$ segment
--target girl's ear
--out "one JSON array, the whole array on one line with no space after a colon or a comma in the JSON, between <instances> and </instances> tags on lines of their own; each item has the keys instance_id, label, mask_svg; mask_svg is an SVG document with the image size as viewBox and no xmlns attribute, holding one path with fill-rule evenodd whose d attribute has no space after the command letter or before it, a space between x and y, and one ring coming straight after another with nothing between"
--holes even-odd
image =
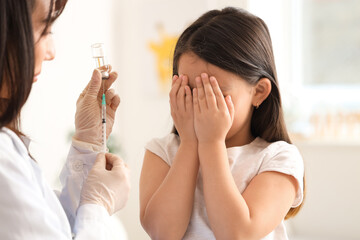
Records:
<instances>
[{"instance_id":1,"label":"girl's ear","mask_svg":"<svg viewBox=\"0 0 360 240\"><path fill-rule=\"evenodd\" d=\"M255 86L254 88L254 92L253 99L252 103L255 108L258 108L262 103L269 95L271 91L272 86L271 85L271 81L267 78L261 78Z\"/></svg>"}]
</instances>

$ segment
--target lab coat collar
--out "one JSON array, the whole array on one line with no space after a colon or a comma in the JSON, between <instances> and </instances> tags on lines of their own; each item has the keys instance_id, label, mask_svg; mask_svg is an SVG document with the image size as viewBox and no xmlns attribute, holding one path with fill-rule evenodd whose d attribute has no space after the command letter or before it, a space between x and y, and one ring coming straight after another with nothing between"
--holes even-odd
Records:
<instances>
[{"instance_id":1,"label":"lab coat collar","mask_svg":"<svg viewBox=\"0 0 360 240\"><path fill-rule=\"evenodd\" d=\"M29 138L26 136L21 136L21 139L27 149L28 150L29 150L29 146L31 142L30 138Z\"/></svg>"},{"instance_id":2,"label":"lab coat collar","mask_svg":"<svg viewBox=\"0 0 360 240\"><path fill-rule=\"evenodd\" d=\"M9 135L20 152L26 154L27 156L29 151L28 151L31 140L28 137L24 136L20 136L20 137L14 132L8 128L4 127L0 130L2 131Z\"/></svg>"}]
</instances>

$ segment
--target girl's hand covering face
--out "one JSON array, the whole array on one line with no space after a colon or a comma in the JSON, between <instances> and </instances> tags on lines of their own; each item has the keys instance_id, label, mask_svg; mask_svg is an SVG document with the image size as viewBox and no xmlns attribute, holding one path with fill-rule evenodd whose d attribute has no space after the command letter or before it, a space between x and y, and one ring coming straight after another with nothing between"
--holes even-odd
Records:
<instances>
[{"instance_id":1,"label":"girl's hand covering face","mask_svg":"<svg viewBox=\"0 0 360 240\"><path fill-rule=\"evenodd\" d=\"M194 116L195 120L194 123L196 135L199 142L209 142L218 141L225 142L226 136L232 125L234 117L234 106L229 95L224 98L217 81L215 77L212 76L209 78L208 74L202 72L201 77L195 77L196 86L193 90L193 96Z\"/></svg>"},{"instance_id":2,"label":"girl's hand covering face","mask_svg":"<svg viewBox=\"0 0 360 240\"><path fill-rule=\"evenodd\" d=\"M194 128L194 120L193 103L192 96L190 88L188 84L188 77L184 75L178 76L174 75L172 83L172 87L169 95L170 99L171 114L176 128L179 134L181 141L197 141Z\"/></svg>"}]
</instances>

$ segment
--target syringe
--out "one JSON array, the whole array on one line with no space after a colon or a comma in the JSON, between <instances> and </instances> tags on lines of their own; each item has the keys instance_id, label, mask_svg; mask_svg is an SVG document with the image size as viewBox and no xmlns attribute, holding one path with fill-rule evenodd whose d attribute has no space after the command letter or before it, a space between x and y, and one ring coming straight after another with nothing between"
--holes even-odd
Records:
<instances>
[{"instance_id":1,"label":"syringe","mask_svg":"<svg viewBox=\"0 0 360 240\"><path fill-rule=\"evenodd\" d=\"M100 69L101 71L103 82L103 88L101 113L102 129L102 147L103 147L102 151L105 152L107 151L106 140L106 102L104 84L104 80L108 79L109 78L109 74L108 72L109 68L106 62L104 44L102 43L96 43L91 46L92 48L92 53L93 57L95 60L95 64L96 68Z\"/></svg>"},{"instance_id":2,"label":"syringe","mask_svg":"<svg viewBox=\"0 0 360 240\"><path fill-rule=\"evenodd\" d=\"M106 140L106 102L105 95L103 92L102 99L102 136L103 152L105 152L107 151Z\"/></svg>"}]
</instances>

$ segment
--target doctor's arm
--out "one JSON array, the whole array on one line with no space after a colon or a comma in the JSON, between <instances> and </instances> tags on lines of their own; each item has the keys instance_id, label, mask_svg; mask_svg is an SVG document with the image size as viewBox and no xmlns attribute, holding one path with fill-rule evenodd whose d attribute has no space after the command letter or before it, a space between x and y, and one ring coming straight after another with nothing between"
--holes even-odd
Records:
<instances>
[{"instance_id":1,"label":"doctor's arm","mask_svg":"<svg viewBox=\"0 0 360 240\"><path fill-rule=\"evenodd\" d=\"M55 204L50 206L46 200L46 197L52 198L46 195L39 186L36 178L28 160L24 161L23 157L14 152L7 151L5 152L0 150L0 187L1 191L0 204L0 239L71 239L71 232L68 224L62 224L61 219L65 219L65 216L57 216L58 212L62 213L60 204ZM56 211L57 207L60 211Z\"/></svg>"},{"instance_id":2,"label":"doctor's arm","mask_svg":"<svg viewBox=\"0 0 360 240\"><path fill-rule=\"evenodd\" d=\"M72 228L73 228L77 210L79 206L80 198L80 194L84 181L93 165L97 154L102 150L101 121L100 113L102 89L102 81L100 71L94 70L91 80L78 98L76 106L75 123L75 135L73 136L72 143L66 162L61 172L60 179L63 187L59 197L60 202L61 202L66 213ZM117 78L117 72L111 72L109 79L104 80L104 87L107 106L107 136L110 135L114 121L116 110L120 102L120 98L110 87Z\"/></svg>"},{"instance_id":3,"label":"doctor's arm","mask_svg":"<svg viewBox=\"0 0 360 240\"><path fill-rule=\"evenodd\" d=\"M77 212L74 227L74 232L76 236L76 239L106 239L107 232L106 228L108 216L111 215L124 207L128 198L130 187L129 174L129 170L124 162L120 158L115 155L107 153L108 154L99 154L85 182L81 191L80 202L80 206Z\"/></svg>"},{"instance_id":4,"label":"doctor's arm","mask_svg":"<svg viewBox=\"0 0 360 240\"><path fill-rule=\"evenodd\" d=\"M71 230L61 206L57 201L52 201L55 197L48 186L40 187L45 183L40 181L41 171L38 176L33 170L28 159L23 159L23 156L12 152L4 152L0 150L0 188L2 192L0 199L0 239L51 239L68 240L72 238ZM76 240L103 240L107 239L106 224L110 215L124 206L127 199L129 190L128 171L121 159L111 154L104 155L100 154L97 159L84 185L81 195L80 206L76 214L74 231Z\"/></svg>"}]
</instances>

